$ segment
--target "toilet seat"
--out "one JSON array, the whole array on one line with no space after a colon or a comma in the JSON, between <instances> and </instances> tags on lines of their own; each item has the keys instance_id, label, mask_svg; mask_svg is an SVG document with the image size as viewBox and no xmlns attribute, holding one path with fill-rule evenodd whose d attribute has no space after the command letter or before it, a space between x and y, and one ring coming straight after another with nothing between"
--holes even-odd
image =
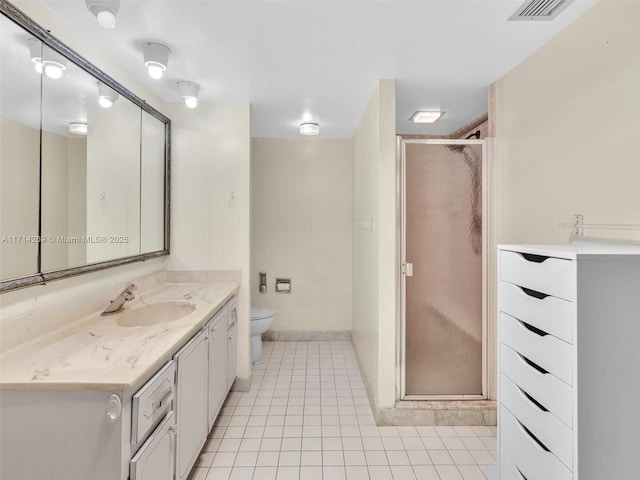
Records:
<instances>
[{"instance_id":1,"label":"toilet seat","mask_svg":"<svg viewBox=\"0 0 640 480\"><path fill-rule=\"evenodd\" d=\"M265 318L273 317L275 313L274 311L268 308L264 307L251 307L251 321L266 319Z\"/></svg>"}]
</instances>

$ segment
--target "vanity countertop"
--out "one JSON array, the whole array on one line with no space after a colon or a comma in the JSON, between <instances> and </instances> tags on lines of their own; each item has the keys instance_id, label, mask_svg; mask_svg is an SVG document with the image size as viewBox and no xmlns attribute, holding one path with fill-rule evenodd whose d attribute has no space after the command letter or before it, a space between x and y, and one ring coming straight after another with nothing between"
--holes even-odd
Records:
<instances>
[{"instance_id":1,"label":"vanity countertop","mask_svg":"<svg viewBox=\"0 0 640 480\"><path fill-rule=\"evenodd\" d=\"M7 351L0 356L0 389L44 389L57 390L82 389L105 390L125 390L134 386L155 370L195 334L218 309L238 291L238 284L230 282L209 284L166 284L138 295L136 299L124 305L126 310L148 304L164 302L187 302L194 305L194 311L183 317L173 321L147 326L120 326L118 322L119 314L101 317L99 312L84 317L64 327L31 340Z\"/></svg>"}]
</instances>

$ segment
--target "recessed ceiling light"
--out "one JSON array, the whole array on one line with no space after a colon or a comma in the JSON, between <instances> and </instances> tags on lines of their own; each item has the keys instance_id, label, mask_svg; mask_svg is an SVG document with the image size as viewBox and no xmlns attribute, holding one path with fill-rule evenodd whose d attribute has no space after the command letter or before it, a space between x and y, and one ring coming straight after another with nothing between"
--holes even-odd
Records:
<instances>
[{"instance_id":1,"label":"recessed ceiling light","mask_svg":"<svg viewBox=\"0 0 640 480\"><path fill-rule=\"evenodd\" d=\"M88 128L87 123L83 122L73 122L69 124L69 132L76 135L83 135L81 136L87 135L88 132Z\"/></svg>"},{"instance_id":2,"label":"recessed ceiling light","mask_svg":"<svg viewBox=\"0 0 640 480\"><path fill-rule=\"evenodd\" d=\"M409 120L415 123L429 124L434 123L442 117L446 113L441 111L435 111L419 110L414 113Z\"/></svg>"},{"instance_id":3,"label":"recessed ceiling light","mask_svg":"<svg viewBox=\"0 0 640 480\"><path fill-rule=\"evenodd\" d=\"M301 135L308 136L314 136L319 134L319 123L306 122L305 123L301 123L299 126L299 132Z\"/></svg>"}]
</instances>

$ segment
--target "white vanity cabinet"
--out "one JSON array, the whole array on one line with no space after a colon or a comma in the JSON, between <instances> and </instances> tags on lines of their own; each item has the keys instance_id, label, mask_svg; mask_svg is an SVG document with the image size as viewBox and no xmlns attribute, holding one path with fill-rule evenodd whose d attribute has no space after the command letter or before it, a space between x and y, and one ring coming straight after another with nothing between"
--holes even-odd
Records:
<instances>
[{"instance_id":1,"label":"white vanity cabinet","mask_svg":"<svg viewBox=\"0 0 640 480\"><path fill-rule=\"evenodd\" d=\"M176 480L186 479L197 458L200 451L205 442L209 430L207 417L208 399L208 337L207 330L205 329L198 334L173 357L177 364L176 387L176 413L178 429L176 448Z\"/></svg>"},{"instance_id":2,"label":"white vanity cabinet","mask_svg":"<svg viewBox=\"0 0 640 480\"><path fill-rule=\"evenodd\" d=\"M217 313L207 326L209 338L208 343L208 425L209 430L212 428L228 392L227 369L227 316L228 310L226 306Z\"/></svg>"},{"instance_id":3,"label":"white vanity cabinet","mask_svg":"<svg viewBox=\"0 0 640 480\"><path fill-rule=\"evenodd\" d=\"M0 393L0 480L26 480L50 478L72 480L186 480L235 378L237 351L237 332L236 297L232 296L207 322L200 318L194 333L162 350L156 362L134 381L109 384L103 378L113 371L126 372L147 353L159 354L152 349L167 334L164 330L152 337L138 334L143 347L131 342L132 349L121 350L118 359L111 359L113 348L126 337L119 337L115 342L109 337L100 338L95 347L97 354L111 360L90 371L95 371L84 384L46 383L49 370L37 370L39 385L24 383L28 388L3 384ZM82 363L78 362L69 368L69 375L86 372ZM73 352L58 350L60 356L72 358ZM95 339L93 328L81 338ZM125 360L116 368L112 365L121 358Z\"/></svg>"},{"instance_id":4,"label":"white vanity cabinet","mask_svg":"<svg viewBox=\"0 0 640 480\"><path fill-rule=\"evenodd\" d=\"M640 343L640 246L586 243L560 246L501 246L499 253L499 340L498 439L500 480L592 480L636 478L640 469L640 457L637 446L637 433L640 428L640 414L632 403L640 394L638 347Z\"/></svg>"}]
</instances>

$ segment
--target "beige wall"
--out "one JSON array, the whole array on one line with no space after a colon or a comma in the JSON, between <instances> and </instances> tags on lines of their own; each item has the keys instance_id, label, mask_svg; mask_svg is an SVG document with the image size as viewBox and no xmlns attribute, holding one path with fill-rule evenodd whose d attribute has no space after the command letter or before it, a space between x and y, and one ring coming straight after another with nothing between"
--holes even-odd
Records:
<instances>
[{"instance_id":1,"label":"beige wall","mask_svg":"<svg viewBox=\"0 0 640 480\"><path fill-rule=\"evenodd\" d=\"M490 112L490 121L496 128L496 139L490 138L488 144L492 166L494 228L489 260L489 315L488 330L490 351L488 370L495 371L496 305L495 285L497 281L495 248L498 243L567 243L571 230L558 228L559 222L570 222L573 214L583 214L586 223L617 223L640 224L640 145L635 139L640 128L640 28L640 4L636 1L603 0L587 12L492 86L494 112ZM640 240L640 232L586 230L585 234L595 237ZM489 386L490 394L495 398L495 383Z\"/></svg>"},{"instance_id":2,"label":"beige wall","mask_svg":"<svg viewBox=\"0 0 640 480\"><path fill-rule=\"evenodd\" d=\"M377 406L381 408L394 406L396 394L396 288L397 266L396 237L396 182L397 176L395 146L395 80L380 80L363 115L353 140L353 261L353 337L356 350Z\"/></svg>"},{"instance_id":3,"label":"beige wall","mask_svg":"<svg viewBox=\"0 0 640 480\"><path fill-rule=\"evenodd\" d=\"M127 236L128 242L110 242L104 243L90 242L86 244L87 261L91 263L140 254L140 188L141 166L140 152L141 126L141 109L131 102L120 99L107 110L96 104L87 105L87 121L92 131L87 137L87 183L87 236L97 237Z\"/></svg>"},{"instance_id":4,"label":"beige wall","mask_svg":"<svg viewBox=\"0 0 640 480\"><path fill-rule=\"evenodd\" d=\"M352 285L351 273L352 197L352 141L348 139L330 139L310 138L292 139L254 138L252 142L252 257L251 290L252 304L272 308L277 313L272 331L351 331ZM292 294L275 294L274 283L276 277L292 278ZM260 271L267 272L267 294L258 293Z\"/></svg>"},{"instance_id":5,"label":"beige wall","mask_svg":"<svg viewBox=\"0 0 640 480\"><path fill-rule=\"evenodd\" d=\"M640 223L640 144L636 139L640 130L640 3L636 1L615 1L605 0L595 6L495 84L497 106L496 117L496 210L497 242L566 243L571 231L557 227L559 222L570 222L573 214L583 214L586 223ZM608 237L640 239L640 231L626 236L623 232L590 230L586 234Z\"/></svg>"},{"instance_id":6,"label":"beige wall","mask_svg":"<svg viewBox=\"0 0 640 480\"><path fill-rule=\"evenodd\" d=\"M0 116L0 186L2 194L0 200L0 231L3 236L38 236L39 186L38 180L40 168L39 155L39 131ZM9 279L37 273L37 264L38 244L34 242L12 242L6 239L0 243L0 279Z\"/></svg>"},{"instance_id":7,"label":"beige wall","mask_svg":"<svg viewBox=\"0 0 640 480\"><path fill-rule=\"evenodd\" d=\"M172 129L172 164L171 247L170 270L240 270L241 282L239 297L239 327L238 378L248 381L251 372L250 353L250 149L250 110L248 104L227 105L200 102L196 110L187 109L183 104L172 104L167 106L167 114L173 120Z\"/></svg>"}]
</instances>

